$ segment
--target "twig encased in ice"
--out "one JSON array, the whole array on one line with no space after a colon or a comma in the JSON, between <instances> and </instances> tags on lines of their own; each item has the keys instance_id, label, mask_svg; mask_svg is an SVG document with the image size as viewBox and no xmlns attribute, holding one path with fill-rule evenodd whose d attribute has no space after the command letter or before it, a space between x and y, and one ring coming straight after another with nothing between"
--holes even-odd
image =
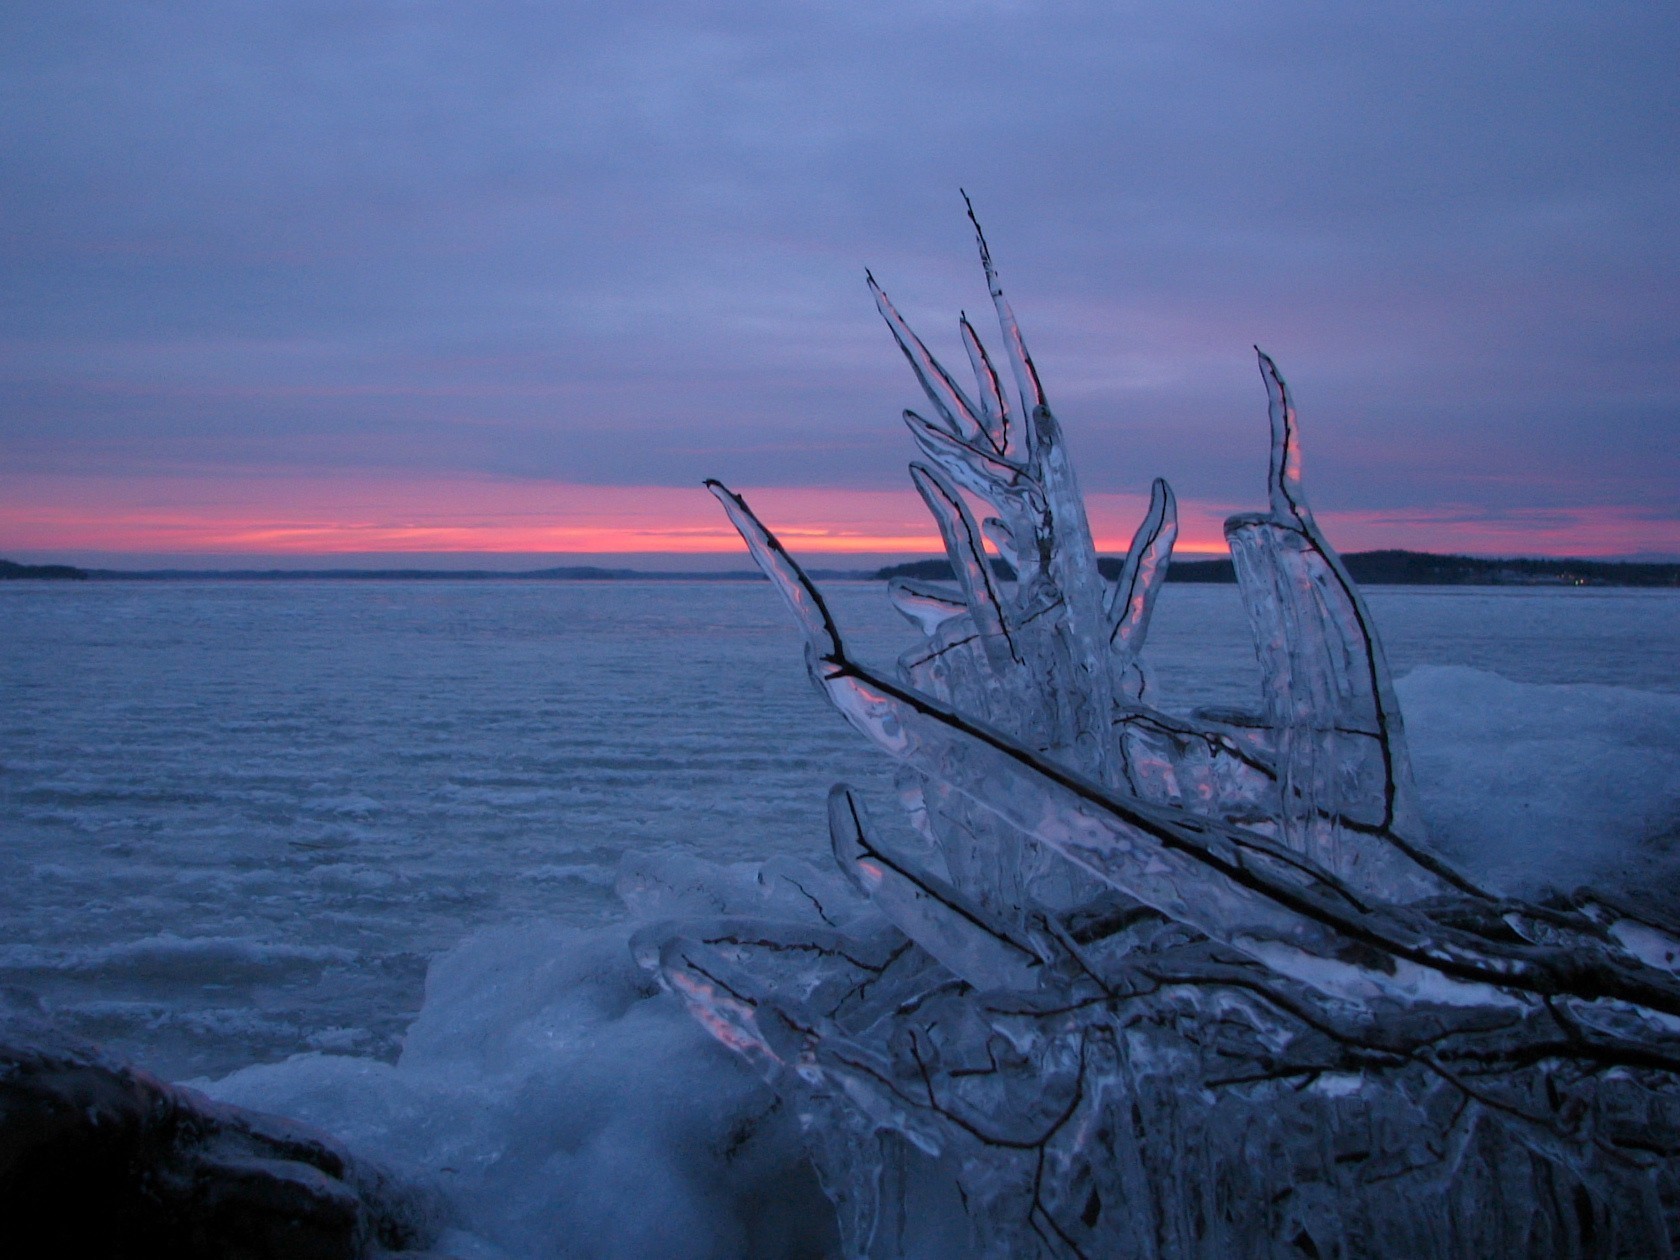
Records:
<instances>
[{"instance_id":1,"label":"twig encased in ice","mask_svg":"<svg viewBox=\"0 0 1680 1260\"><path fill-rule=\"evenodd\" d=\"M1154 707L1142 652L1176 533L1175 499L1159 479L1116 585L1105 584L1066 447L976 221L981 258L1019 398L1012 404L966 316L959 327L977 382L971 399L869 278L879 308L937 417L905 416L925 459L911 474L943 535L956 586L895 581L889 595L925 636L890 680L853 660L817 588L739 496L708 483L802 627L811 678L858 732L896 760L926 853L875 832L854 792L836 787L828 809L834 857L853 892L828 891L811 919L685 921L650 933L640 954L720 1041L750 1058L797 1107L850 1255L1671 1255L1680 1225L1680 946L1673 929L1585 895L1528 905L1484 892L1431 851L1415 808L1399 708L1367 607L1305 502L1294 404L1273 361L1259 354L1272 422L1268 512L1234 517L1225 528L1263 672L1263 714L1256 722L1172 716ZM995 577L987 541L1014 567L1014 583ZM832 877L813 871L790 879L802 891ZM997 513L977 524L963 491Z\"/></svg>"}]
</instances>

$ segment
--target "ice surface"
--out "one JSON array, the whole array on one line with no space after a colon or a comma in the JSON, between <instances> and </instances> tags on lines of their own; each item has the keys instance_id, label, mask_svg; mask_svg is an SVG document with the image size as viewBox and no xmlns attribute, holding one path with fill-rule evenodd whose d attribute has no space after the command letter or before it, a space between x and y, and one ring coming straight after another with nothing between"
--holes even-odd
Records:
<instances>
[{"instance_id":1,"label":"ice surface","mask_svg":"<svg viewBox=\"0 0 1680 1260\"><path fill-rule=\"evenodd\" d=\"M701 913L640 934L637 954L719 1042L743 1056L797 1112L849 1255L1260 1255L1671 1254L1680 1221L1680 937L1667 910L1590 893L1517 902L1457 869L1424 832L1398 700L1368 606L1315 522L1302 490L1299 427L1282 374L1260 354L1272 427L1268 512L1234 517L1226 528L1261 670L1260 711L1167 712L1153 696L1143 652L1174 535L1171 491L1159 482L1117 588L1104 589L1067 449L981 236L979 249L1019 395L1012 407L966 319L961 327L982 403L965 395L870 278L871 290L937 417L905 416L928 463L910 469L953 562L954 589L899 584L893 601L926 636L891 676L852 655L822 595L739 495L711 487L803 630L810 678L854 729L895 761L914 832L881 831L843 785L828 798L832 854L853 895L792 897L763 919ZM1015 566L1017 583L993 580L987 540ZM963 492L997 513L982 530Z\"/></svg>"},{"instance_id":2,"label":"ice surface","mask_svg":"<svg viewBox=\"0 0 1680 1260\"><path fill-rule=\"evenodd\" d=\"M391 1055L419 1004L427 960L480 926L535 915L588 923L609 906L621 850L690 851L724 859L826 851L825 791L837 776L867 789L881 759L824 711L787 646L786 617L758 584L356 583L258 585L10 583L0 593L0 981L37 989L82 1032L171 1076L201 1075L287 1054L351 1029L358 1052ZM1680 686L1680 597L1661 591L1523 588L1385 588L1366 593L1398 671L1451 662L1528 684L1596 682L1646 694ZM1175 713L1253 701L1260 678L1235 587L1168 584L1154 604L1148 652L1160 704ZM1446 687L1408 728L1427 810L1453 807L1482 766L1511 765L1499 742L1485 743L1459 728L1499 720L1498 697L1546 696L1489 683L1456 708ZM835 583L824 592L859 656L890 663L916 633L869 583ZM1610 748L1663 745L1610 701L1561 767L1610 768ZM1664 799L1639 796L1650 782L1630 762L1573 801L1627 802L1622 821L1667 830ZM122 951L153 951L167 937L215 942L132 966ZM882 822L895 816L888 767L869 802ZM1438 834L1472 865L1475 835L1456 826ZM1420 746L1419 719L1451 756Z\"/></svg>"},{"instance_id":3,"label":"ice surface","mask_svg":"<svg viewBox=\"0 0 1680 1260\"><path fill-rule=\"evenodd\" d=\"M631 960L627 926L592 933L546 924L481 933L437 962L428 977L426 1002L397 1063L316 1054L194 1083L224 1101L298 1117L332 1132L353 1149L379 1151L387 1167L436 1189L453 1208L453 1225L437 1250L467 1260L496 1257L730 1257L746 1255L820 1255L834 1248L832 1218L799 1151L796 1123L748 1072L656 992Z\"/></svg>"},{"instance_id":4,"label":"ice surface","mask_svg":"<svg viewBox=\"0 0 1680 1260\"><path fill-rule=\"evenodd\" d=\"M1680 904L1673 873L1680 856L1680 696L1593 685L1547 686L1520 683L1462 666L1420 667L1399 681L1398 690L1414 740L1414 755L1423 806L1443 850L1475 863L1489 881L1516 894L1537 895L1549 888L1594 885L1638 889Z\"/></svg>"},{"instance_id":5,"label":"ice surface","mask_svg":"<svg viewBox=\"0 0 1680 1260\"><path fill-rule=\"evenodd\" d=\"M626 960L630 925L610 917L620 851L655 854L623 883L641 917L764 916L741 871L718 899L714 862L826 862L825 789L836 774L867 788L874 751L823 712L787 646L785 615L760 584L55 585L0 588L0 925L0 981L40 991L62 1018L179 1079L251 1064L226 1086L250 1104L302 1114L377 1161L401 1150L408 1171L446 1186L460 1216L450 1253L545 1257L574 1236L585 1255L623 1223L618 1255L654 1254L676 1236L696 1254L726 1254L773 1185L803 1185L814 1229L833 1212L813 1197L802 1141L789 1127L751 1139L752 1159L717 1157L774 1097L668 999L635 998L624 1015L649 1041L636 1057L592 1015L577 1042L548 1066L540 1037L490 1064L497 1037L547 1002L560 1020L644 992ZM1680 791L1648 768L1679 751L1680 597L1660 591L1394 587L1366 592L1395 664L1422 806L1444 848L1482 877L1517 861L1520 893L1550 872L1520 869L1524 837L1545 837L1547 862L1578 834L1592 837L1595 869L1620 873L1629 854L1660 853ZM1153 605L1148 651L1159 702L1178 715L1255 696L1260 678L1235 587L1168 585ZM824 590L849 648L890 663L914 631L870 583ZM426 959L472 933L472 941L436 959L421 1024L486 1029L482 1055L394 1066L398 1039L420 1006ZM742 1110L676 1107L668 1121L641 1106L649 1064L675 1060L683 1088L741 1100ZM901 826L886 775L868 798L881 842L926 864L933 855ZM825 886L799 876L841 926L868 909L830 862ZM1508 744L1559 731L1566 717L1581 739L1526 772ZM541 1207L544 1171L599 1153L586 1196L558 1181ZM495 1176L461 1177L449 1133L497 1153ZM444 984L440 977L543 972L548 986ZM648 1200L641 1164L662 1184L702 1188ZM683 1137L650 1154L635 1125ZM1579 787L1564 794L1544 770L1553 757ZM602 966L551 967L554 961L599 949ZM798 902L781 900L776 916L798 920ZM618 1105L633 1123L606 1125Z\"/></svg>"},{"instance_id":6,"label":"ice surface","mask_svg":"<svg viewBox=\"0 0 1680 1260\"><path fill-rule=\"evenodd\" d=\"M813 855L822 853L823 795L834 772L891 786L868 752L828 722L786 649L783 619L746 583L151 583L5 584L0 620L0 982L35 990L70 1028L169 1077L206 1075L328 1044L390 1059L419 1007L428 960L480 927L536 915L591 923L613 908L613 879L623 850L704 852L718 860L762 856L767 835ZM872 585L852 584L836 593L864 640L890 660L909 633ZM754 715L737 733L718 735L724 700Z\"/></svg>"}]
</instances>

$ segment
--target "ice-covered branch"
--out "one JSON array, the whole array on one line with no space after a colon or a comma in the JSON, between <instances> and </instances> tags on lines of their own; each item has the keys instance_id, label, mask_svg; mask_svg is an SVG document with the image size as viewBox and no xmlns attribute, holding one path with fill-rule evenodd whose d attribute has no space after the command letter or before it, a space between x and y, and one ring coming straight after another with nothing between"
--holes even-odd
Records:
<instances>
[{"instance_id":1,"label":"ice-covered branch","mask_svg":"<svg viewBox=\"0 0 1680 1260\"><path fill-rule=\"evenodd\" d=\"M830 842L839 873L768 871L765 918L712 917L652 929L639 954L720 1041L750 1058L796 1106L851 1255L1258 1255L1673 1254L1680 1208L1680 933L1592 893L1536 904L1493 897L1433 853L1414 802L1401 715L1369 611L1306 503L1295 405L1274 362L1259 354L1270 416L1269 511L1235 517L1225 527L1263 674L1260 715L1179 715L1154 706L1145 640L1177 532L1173 492L1158 479L1116 584L1104 583L1066 446L976 220L976 239L1018 397L1011 399L967 317L958 326L977 386L967 394L869 276L878 308L928 399L933 419L905 413L925 460L911 471L953 563L954 585L895 581L888 596L924 635L891 678L853 658L817 587L739 495L708 483L804 632L810 676L841 716L900 767L900 787L921 838L910 844L871 824L856 792L837 787L829 799ZM1016 581L997 579L987 543L1014 565ZM965 493L997 512L978 523Z\"/></svg>"}]
</instances>

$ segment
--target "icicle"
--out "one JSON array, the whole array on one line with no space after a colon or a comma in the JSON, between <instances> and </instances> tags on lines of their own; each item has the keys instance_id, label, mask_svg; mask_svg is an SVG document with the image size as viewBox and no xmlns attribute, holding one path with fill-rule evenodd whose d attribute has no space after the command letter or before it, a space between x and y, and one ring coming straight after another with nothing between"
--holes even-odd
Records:
<instances>
[{"instance_id":1,"label":"icicle","mask_svg":"<svg viewBox=\"0 0 1680 1260\"><path fill-rule=\"evenodd\" d=\"M903 319L871 275L866 273L867 284L875 298L877 307L939 416L951 434L971 444L979 440L991 441L990 432L974 405Z\"/></svg>"},{"instance_id":2,"label":"icicle","mask_svg":"<svg viewBox=\"0 0 1680 1260\"><path fill-rule=\"evenodd\" d=\"M931 586L906 578L895 578L889 583L888 597L898 611L920 628L925 635L931 635L945 622L968 611L967 603Z\"/></svg>"},{"instance_id":3,"label":"icicle","mask_svg":"<svg viewBox=\"0 0 1680 1260\"><path fill-rule=\"evenodd\" d=\"M1155 598L1164 582L1177 532L1176 500L1165 479L1156 478L1152 485L1150 509L1135 534L1121 573L1109 596L1108 611L1112 626L1111 641L1116 647L1134 655L1142 650Z\"/></svg>"},{"instance_id":4,"label":"icicle","mask_svg":"<svg viewBox=\"0 0 1680 1260\"><path fill-rule=\"evenodd\" d=\"M982 426L998 454L1007 456L1009 452L1012 416L996 372L985 349L965 312L960 318L960 331L977 381Z\"/></svg>"},{"instance_id":5,"label":"icicle","mask_svg":"<svg viewBox=\"0 0 1680 1260\"><path fill-rule=\"evenodd\" d=\"M1019 662L1001 604L992 570L984 551L978 528L956 490L929 468L913 463L910 470L915 485L938 525L956 576L964 592L969 611L995 666L1004 667L1012 660Z\"/></svg>"},{"instance_id":6,"label":"icicle","mask_svg":"<svg viewBox=\"0 0 1680 1260\"><path fill-rule=\"evenodd\" d=\"M960 977L976 987L1035 988L1043 961L1004 925L937 876L920 869L912 859L894 853L866 833L867 814L859 798L845 786L836 786L829 795L830 834L837 864L897 927Z\"/></svg>"}]
</instances>

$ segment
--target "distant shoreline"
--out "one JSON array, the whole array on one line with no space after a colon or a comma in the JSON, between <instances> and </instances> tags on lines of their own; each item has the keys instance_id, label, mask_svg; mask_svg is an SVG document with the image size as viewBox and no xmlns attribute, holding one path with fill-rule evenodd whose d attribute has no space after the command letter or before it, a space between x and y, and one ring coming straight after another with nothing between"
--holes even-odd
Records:
<instances>
[{"instance_id":1,"label":"distant shoreline","mask_svg":"<svg viewBox=\"0 0 1680 1260\"><path fill-rule=\"evenodd\" d=\"M1348 553L1341 558L1355 581L1365 585L1618 587L1680 588L1680 563L1543 558L1495 559L1394 550ZM56 580L108 582L231 581L759 581L763 576L755 570L681 572L590 566L562 566L520 571L381 568L359 569L170 569L126 570L58 565L27 565L0 559L0 580ZM927 559L872 569L809 569L814 580L888 580L901 577L929 581L952 581L954 576L948 559ZM1236 582L1231 559L1173 560L1166 580L1177 583L1224 584ZM1116 557L1101 557L1098 567L1109 580L1118 576L1123 562ZM993 559L994 568L1005 581L1015 576L1004 561Z\"/></svg>"},{"instance_id":2,"label":"distant shoreline","mask_svg":"<svg viewBox=\"0 0 1680 1260\"><path fill-rule=\"evenodd\" d=\"M384 568L354 569L163 569L127 570L56 565L24 565L0 559L0 579L39 579L134 582L205 580L247 582L310 580L401 581L463 580L468 581L518 580L614 581L633 580L759 580L763 577L756 569L690 572L648 571L590 566L566 566L529 570L463 570ZM870 578L870 571L813 570L813 576Z\"/></svg>"},{"instance_id":3,"label":"distant shoreline","mask_svg":"<svg viewBox=\"0 0 1680 1260\"><path fill-rule=\"evenodd\" d=\"M1393 549L1347 553L1341 557L1352 579L1363 585L1619 587L1680 588L1680 563L1543 558L1490 559L1457 555L1441 555ZM1184 583L1236 583L1233 561L1227 558L1200 560L1172 560L1166 581ZM948 560L930 560L887 567L876 573L881 578L905 577L926 580L950 580L953 574ZM1118 577L1124 561L1113 557L1101 557L1099 567L1106 579ZM992 561L1006 581L1014 575L1002 560Z\"/></svg>"}]
</instances>

